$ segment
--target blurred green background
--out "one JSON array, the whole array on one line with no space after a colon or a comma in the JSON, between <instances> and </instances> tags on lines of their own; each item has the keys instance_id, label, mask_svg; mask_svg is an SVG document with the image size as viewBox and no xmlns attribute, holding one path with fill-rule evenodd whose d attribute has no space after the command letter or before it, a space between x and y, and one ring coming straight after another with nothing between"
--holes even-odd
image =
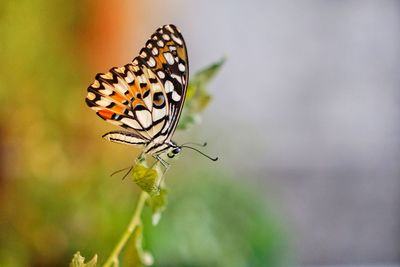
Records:
<instances>
[{"instance_id":1,"label":"blurred green background","mask_svg":"<svg viewBox=\"0 0 400 267\"><path fill-rule=\"evenodd\" d=\"M129 58L118 49L122 33L129 32L133 36L140 30L150 35L154 28L137 29L133 26L136 18L132 18L128 26L119 15L125 8L105 1L17 1L5 0L0 3L0 50L2 63L0 67L0 192L0 266L66 266L75 252L79 250L87 258L97 253L100 264L106 258L128 222L135 206L138 190L132 181L108 176L113 171L130 165L140 151L133 148L107 143L99 137L104 133L114 128L101 120L84 105L86 89L96 74L132 58L146 39L138 39L129 52ZM156 266L277 266L287 265L291 255L284 224L274 211L270 211L260 193L250 184L237 182L248 177L233 177L213 163L185 152L173 165L167 176L169 191L169 204L158 226L151 226L149 211L145 212L144 248L152 252ZM188 132L181 132L178 137L194 137L195 128ZM122 29L107 28L108 22L120 23Z\"/></svg>"}]
</instances>

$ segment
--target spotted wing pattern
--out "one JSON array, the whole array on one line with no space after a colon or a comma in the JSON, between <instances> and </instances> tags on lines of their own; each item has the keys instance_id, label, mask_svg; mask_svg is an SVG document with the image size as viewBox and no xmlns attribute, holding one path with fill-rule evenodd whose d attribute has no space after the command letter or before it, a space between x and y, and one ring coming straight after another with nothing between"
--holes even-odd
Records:
<instances>
[{"instance_id":1,"label":"spotted wing pattern","mask_svg":"<svg viewBox=\"0 0 400 267\"><path fill-rule=\"evenodd\" d=\"M161 144L169 141L175 130L184 102L186 93L188 72L188 60L185 43L178 29L173 25L166 25L156 30L139 54L131 63L119 68L111 68L109 72L102 74L97 74L94 82L89 86L86 101L87 105L94 110L100 117L109 122L125 128L130 131L116 131L108 133L104 137L111 141L128 144L147 144L151 143Z\"/></svg>"},{"instance_id":2,"label":"spotted wing pattern","mask_svg":"<svg viewBox=\"0 0 400 267\"><path fill-rule=\"evenodd\" d=\"M143 65L151 69L164 86L164 90L167 96L170 120L166 126L160 133L161 136L165 136L169 139L175 130L182 110L186 94L188 74L188 60L186 48L183 37L175 25L166 25L156 30L156 31L146 43L145 47L140 51L139 56L133 60L133 64Z\"/></svg>"}]
</instances>

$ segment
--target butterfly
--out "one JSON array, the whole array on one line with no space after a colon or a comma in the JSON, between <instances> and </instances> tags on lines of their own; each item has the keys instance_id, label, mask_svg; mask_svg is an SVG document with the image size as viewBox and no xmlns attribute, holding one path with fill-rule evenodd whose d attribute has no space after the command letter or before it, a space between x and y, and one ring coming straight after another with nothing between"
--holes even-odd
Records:
<instances>
[{"instance_id":1,"label":"butterfly","mask_svg":"<svg viewBox=\"0 0 400 267\"><path fill-rule=\"evenodd\" d=\"M187 49L182 35L176 26L169 24L159 28L154 32L136 57L129 63L122 67L113 67L106 73L100 73L96 75L95 80L87 89L86 103L99 116L106 121L124 128L126 130L112 131L102 136L109 141L130 145L144 145L144 154L149 154L158 159L161 163L166 162L159 156L166 152L170 158L181 152L183 145L179 146L170 139L175 131L184 105L188 82L189 68Z\"/></svg>"}]
</instances>

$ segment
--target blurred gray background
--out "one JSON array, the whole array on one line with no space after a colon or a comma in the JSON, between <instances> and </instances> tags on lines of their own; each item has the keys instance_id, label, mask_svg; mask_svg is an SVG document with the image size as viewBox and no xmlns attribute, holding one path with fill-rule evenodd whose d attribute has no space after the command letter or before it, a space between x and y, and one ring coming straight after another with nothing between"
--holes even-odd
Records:
<instances>
[{"instance_id":1,"label":"blurred gray background","mask_svg":"<svg viewBox=\"0 0 400 267\"><path fill-rule=\"evenodd\" d=\"M220 166L235 175L239 183L256 183L265 189L265 199L280 215L289 232L296 254L296 261L302 265L400 263L400 128L400 88L400 1L260 1L210 1L159 1L139 4L150 12L134 12L143 22L143 31L134 37L145 40L151 31L163 24L174 23L181 28L188 46L192 73L226 54L229 60L212 85L214 100L206 114L201 128L197 129L193 138L210 143L209 151L217 152L221 157ZM158 5L150 10L149 5Z\"/></svg>"}]
</instances>

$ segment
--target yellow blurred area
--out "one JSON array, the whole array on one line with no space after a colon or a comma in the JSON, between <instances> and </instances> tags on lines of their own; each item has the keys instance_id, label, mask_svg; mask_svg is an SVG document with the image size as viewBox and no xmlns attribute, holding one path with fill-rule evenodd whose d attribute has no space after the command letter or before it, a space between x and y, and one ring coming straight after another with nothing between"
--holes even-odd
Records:
<instances>
[{"instance_id":1,"label":"yellow blurred area","mask_svg":"<svg viewBox=\"0 0 400 267\"><path fill-rule=\"evenodd\" d=\"M110 160L108 148L115 151L116 147L106 146L96 154L92 152L102 139L95 138L107 125L93 119L93 114L85 107L84 100L87 85L91 82L96 72L105 71L116 62L112 60L121 56L126 60L127 56L122 53L115 44L125 44L118 34L124 24L119 17L127 8L122 5L107 5L101 3L74 1L67 3L59 1L38 1L34 3L27 1L23 2L6 1L1 4L3 12L1 22L2 42L1 89L2 129L4 145L9 154L4 163L4 177L14 176L20 177L22 172L40 176L50 174L59 177L66 177L75 174L68 172L80 171L91 162ZM80 161L75 160L78 154Z\"/></svg>"}]
</instances>

